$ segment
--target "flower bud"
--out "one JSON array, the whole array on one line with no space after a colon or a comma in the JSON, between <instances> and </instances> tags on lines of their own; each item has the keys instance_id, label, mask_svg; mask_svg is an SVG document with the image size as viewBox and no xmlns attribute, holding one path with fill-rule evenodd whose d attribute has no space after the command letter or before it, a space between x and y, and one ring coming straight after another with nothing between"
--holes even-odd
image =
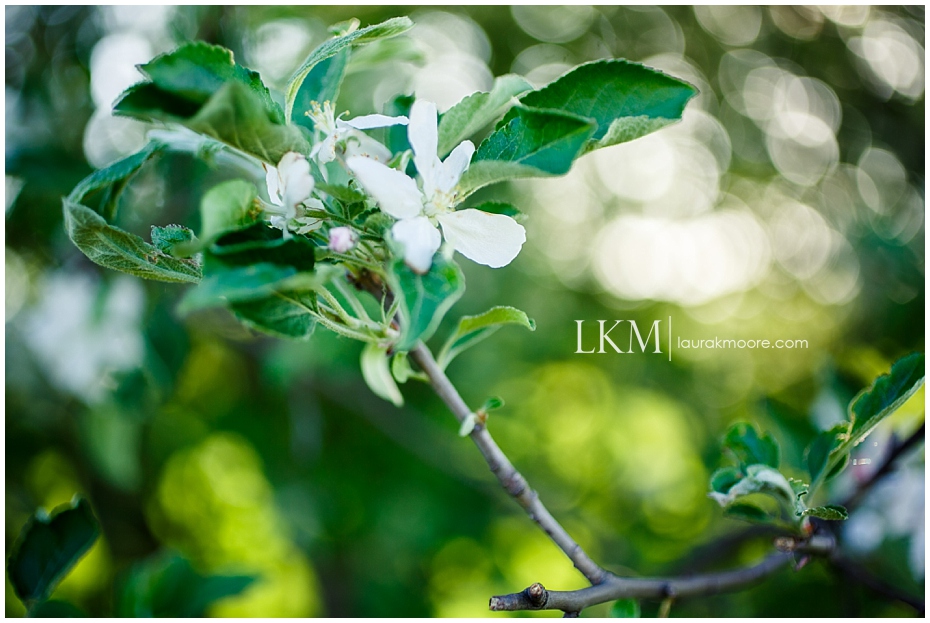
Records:
<instances>
[{"instance_id":1,"label":"flower bud","mask_svg":"<svg viewBox=\"0 0 930 623\"><path fill-rule=\"evenodd\" d=\"M352 229L348 227L342 226L331 229L329 233L329 241L328 248L332 251L338 253L344 253L352 249L356 245L358 237Z\"/></svg>"}]
</instances>

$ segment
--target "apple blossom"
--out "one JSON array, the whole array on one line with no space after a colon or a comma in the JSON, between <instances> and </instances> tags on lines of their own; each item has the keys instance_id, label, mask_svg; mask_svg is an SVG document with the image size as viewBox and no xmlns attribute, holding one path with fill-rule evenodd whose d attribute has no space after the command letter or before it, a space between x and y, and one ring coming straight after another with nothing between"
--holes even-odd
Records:
<instances>
[{"instance_id":1,"label":"apple blossom","mask_svg":"<svg viewBox=\"0 0 930 623\"><path fill-rule=\"evenodd\" d=\"M408 138L413 150L415 165L422 182L422 187L405 174L368 157L356 156L347 158L346 163L361 185L378 203L383 211L398 220L391 229L394 240L402 244L405 262L418 273L428 272L433 256L441 244L443 235L451 247L473 261L496 268L509 264L517 255L526 239L524 228L508 216L489 213L474 209L453 210L458 201L457 188L459 180L468 167L476 147L469 141L461 142L443 162L438 155L438 118L435 104L419 100L413 104L408 125Z\"/></svg>"}]
</instances>

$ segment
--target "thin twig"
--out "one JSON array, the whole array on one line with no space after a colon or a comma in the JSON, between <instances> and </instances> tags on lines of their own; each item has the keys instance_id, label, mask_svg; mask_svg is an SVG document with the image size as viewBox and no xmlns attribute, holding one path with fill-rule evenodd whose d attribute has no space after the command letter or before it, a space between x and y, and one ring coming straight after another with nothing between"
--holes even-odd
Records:
<instances>
[{"instance_id":1,"label":"thin twig","mask_svg":"<svg viewBox=\"0 0 930 623\"><path fill-rule=\"evenodd\" d=\"M536 491L530 487L526 480L515 468L484 426L480 425L475 427L470 436L480 451L489 467L504 488L526 511L530 517L558 546L593 586L604 581L609 574L593 561L543 505ZM450 409L460 423L473 414L425 345L419 343L408 355L426 374L434 390Z\"/></svg>"}]
</instances>

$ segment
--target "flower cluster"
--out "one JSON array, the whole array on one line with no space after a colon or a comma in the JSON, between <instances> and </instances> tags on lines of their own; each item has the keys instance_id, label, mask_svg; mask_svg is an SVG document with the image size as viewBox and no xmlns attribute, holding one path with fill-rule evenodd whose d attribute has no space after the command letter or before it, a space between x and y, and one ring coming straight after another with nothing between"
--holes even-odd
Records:
<instances>
[{"instance_id":1,"label":"flower cluster","mask_svg":"<svg viewBox=\"0 0 930 623\"><path fill-rule=\"evenodd\" d=\"M434 103L418 100L412 106L409 119L402 116L368 115L348 120L335 116L332 103L314 104L308 115L314 123L315 142L308 157L294 152L286 153L276 167L266 167L269 204L265 204L271 225L284 231L285 235L309 233L320 228L324 222L307 212L312 209L317 215L325 209L320 197L314 197L315 183L311 171L311 160L316 163L321 176L326 180L328 163L340 162L380 210L396 220L390 230L390 239L409 267L419 273L427 273L444 239L449 246L471 260L495 268L507 265L517 256L526 238L524 228L511 217L470 208L456 209L461 200L458 185L475 151L474 143L466 140L454 148L444 161L438 155L438 114ZM362 131L405 124L419 180L408 176L402 168L410 158L396 158L386 146L367 135ZM329 249L345 253L356 245L359 234L342 225L329 231ZM391 167L396 162L400 168Z\"/></svg>"}]
</instances>

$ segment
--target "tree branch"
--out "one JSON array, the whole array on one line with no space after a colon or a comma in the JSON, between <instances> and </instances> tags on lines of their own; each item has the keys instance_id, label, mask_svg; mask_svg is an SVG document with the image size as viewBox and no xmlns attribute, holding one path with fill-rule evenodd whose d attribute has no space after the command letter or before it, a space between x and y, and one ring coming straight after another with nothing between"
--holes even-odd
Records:
<instances>
[{"instance_id":1,"label":"tree branch","mask_svg":"<svg viewBox=\"0 0 930 623\"><path fill-rule=\"evenodd\" d=\"M599 585L609 574L593 561L543 505L536 491L530 487L526 480L515 468L483 425L477 424L470 435L489 467L505 490L523 507L530 517L558 546L592 585ZM434 390L450 409L460 423L471 415L471 411L443 371L436 362L432 354L424 344L419 343L408 355L426 374Z\"/></svg>"},{"instance_id":2,"label":"tree branch","mask_svg":"<svg viewBox=\"0 0 930 623\"><path fill-rule=\"evenodd\" d=\"M629 578L609 574L601 584L583 589L572 591L549 591L537 583L518 593L492 597L490 601L490 609L494 611L539 610L560 610L566 613L576 613L593 605L629 598L676 599L697 596L705 596L742 589L762 580L776 572L793 560L793 553L826 554L833 550L834 542L831 536L816 536L805 542L792 542L789 550L773 554L754 566L721 572L674 578Z\"/></svg>"},{"instance_id":3,"label":"tree branch","mask_svg":"<svg viewBox=\"0 0 930 623\"><path fill-rule=\"evenodd\" d=\"M623 598L676 598L719 593L743 588L772 574L793 559L793 552L821 554L832 551L834 543L832 536L815 536L806 541L781 540L782 552L773 555L752 567L697 576L665 579L623 578L608 572L595 563L573 539L542 503L539 497L502 451L483 424L477 424L470 435L491 470L504 488L526 511L530 517L558 546L593 586L575 591L549 591L537 582L520 593L491 597L489 609L499 611L526 610L560 610L569 615L576 614L586 607ZM426 375L434 390L461 423L473 413L425 346L420 342L408 355Z\"/></svg>"}]
</instances>

